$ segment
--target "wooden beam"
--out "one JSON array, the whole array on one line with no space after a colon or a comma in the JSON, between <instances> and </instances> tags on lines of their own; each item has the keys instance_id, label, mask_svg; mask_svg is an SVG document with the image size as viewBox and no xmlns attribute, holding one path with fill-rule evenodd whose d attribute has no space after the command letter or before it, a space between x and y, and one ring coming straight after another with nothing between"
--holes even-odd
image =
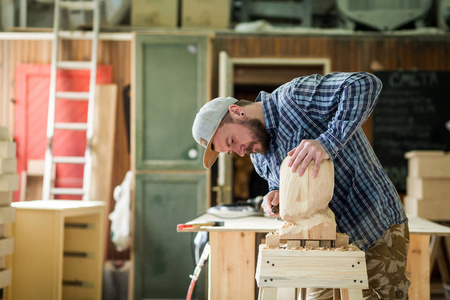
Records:
<instances>
[{"instance_id":1,"label":"wooden beam","mask_svg":"<svg viewBox=\"0 0 450 300\"><path fill-rule=\"evenodd\" d=\"M430 284L429 280L430 276L430 262L429 258L430 252L429 246L430 242L430 235L418 235L412 234L410 237L410 244L407 263L407 276L411 283L408 294L410 299L430 300Z\"/></svg>"}]
</instances>

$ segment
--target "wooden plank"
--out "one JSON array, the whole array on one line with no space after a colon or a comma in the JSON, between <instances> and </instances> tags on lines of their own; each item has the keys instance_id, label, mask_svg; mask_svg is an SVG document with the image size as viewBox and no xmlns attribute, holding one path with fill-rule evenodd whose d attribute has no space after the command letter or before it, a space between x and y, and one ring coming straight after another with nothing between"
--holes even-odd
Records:
<instances>
[{"instance_id":1,"label":"wooden plank","mask_svg":"<svg viewBox=\"0 0 450 300\"><path fill-rule=\"evenodd\" d=\"M450 184L450 178L427 178L413 177L407 176L407 194L414 197L421 198L435 198L439 199L446 198L450 198L450 190L448 187Z\"/></svg>"},{"instance_id":2,"label":"wooden plank","mask_svg":"<svg viewBox=\"0 0 450 300\"><path fill-rule=\"evenodd\" d=\"M429 235L446 236L450 236L450 227L444 226L428 220L415 216L408 215L408 222L410 234L415 235Z\"/></svg>"},{"instance_id":3,"label":"wooden plank","mask_svg":"<svg viewBox=\"0 0 450 300\"><path fill-rule=\"evenodd\" d=\"M112 84L106 85L97 85L96 90L96 98L94 111L95 115L94 133L92 141L92 181L90 199L104 201L107 206L107 211L109 211L109 205L110 201L113 197L112 177L113 171L114 142L116 123L117 97L117 85Z\"/></svg>"},{"instance_id":4,"label":"wooden plank","mask_svg":"<svg viewBox=\"0 0 450 300\"><path fill-rule=\"evenodd\" d=\"M368 282L364 251L340 251L310 250L306 251L298 250L266 249L261 245L259 249L258 265L256 278L259 287L298 287L301 283L301 287L320 288L339 288L360 289L368 287Z\"/></svg>"},{"instance_id":5,"label":"wooden plank","mask_svg":"<svg viewBox=\"0 0 450 300\"><path fill-rule=\"evenodd\" d=\"M408 279L412 282L408 292L410 299L430 300L430 284L429 280L430 276L430 252L429 245L430 239L429 235L420 235L412 234L410 237L410 245L408 253L407 266L406 274Z\"/></svg>"},{"instance_id":6,"label":"wooden plank","mask_svg":"<svg viewBox=\"0 0 450 300\"><path fill-rule=\"evenodd\" d=\"M255 255L254 251L255 245L255 233L245 232L225 232L221 233L215 232L210 232L210 242L211 248L209 280L210 288L210 299L218 300L235 299L254 299L254 289L249 287L254 287ZM238 264L235 262L245 262L245 264ZM241 245L238 247L235 245Z\"/></svg>"},{"instance_id":7,"label":"wooden plank","mask_svg":"<svg viewBox=\"0 0 450 300\"><path fill-rule=\"evenodd\" d=\"M427 199L419 199L412 196L406 195L403 199L405 211L409 214L430 220L435 221L450 221L450 199L431 200Z\"/></svg>"},{"instance_id":8,"label":"wooden plank","mask_svg":"<svg viewBox=\"0 0 450 300\"><path fill-rule=\"evenodd\" d=\"M408 160L408 176L414 177L431 178L450 178L450 154L446 153L443 151L410 151L405 154L405 156Z\"/></svg>"}]
</instances>

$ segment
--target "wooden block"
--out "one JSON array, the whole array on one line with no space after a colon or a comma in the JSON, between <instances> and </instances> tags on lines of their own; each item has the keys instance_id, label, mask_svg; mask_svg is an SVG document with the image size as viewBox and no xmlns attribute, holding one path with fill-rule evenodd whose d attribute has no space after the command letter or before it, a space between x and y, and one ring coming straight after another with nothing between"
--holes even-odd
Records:
<instances>
[{"instance_id":1,"label":"wooden block","mask_svg":"<svg viewBox=\"0 0 450 300\"><path fill-rule=\"evenodd\" d=\"M315 249L319 247L320 245L319 241L306 241L305 243L305 247L312 247L310 248Z\"/></svg>"},{"instance_id":2,"label":"wooden block","mask_svg":"<svg viewBox=\"0 0 450 300\"><path fill-rule=\"evenodd\" d=\"M431 178L450 178L450 154L442 151L410 151L405 154L405 156L408 160L408 176L414 177Z\"/></svg>"},{"instance_id":3,"label":"wooden block","mask_svg":"<svg viewBox=\"0 0 450 300\"><path fill-rule=\"evenodd\" d=\"M427 199L438 198L436 199L450 198L450 178L427 178L413 177L407 176L407 194L414 197L423 199Z\"/></svg>"},{"instance_id":4,"label":"wooden block","mask_svg":"<svg viewBox=\"0 0 450 300\"><path fill-rule=\"evenodd\" d=\"M0 206L9 206L13 200L13 192L11 191L0 191Z\"/></svg>"},{"instance_id":5,"label":"wooden block","mask_svg":"<svg viewBox=\"0 0 450 300\"><path fill-rule=\"evenodd\" d=\"M322 240L324 241L320 241L319 246L322 247L327 248L331 248L331 241L327 240Z\"/></svg>"},{"instance_id":6,"label":"wooden block","mask_svg":"<svg viewBox=\"0 0 450 300\"><path fill-rule=\"evenodd\" d=\"M0 239L0 256L3 256L11 254L14 252L14 238L10 237L11 238L4 238Z\"/></svg>"},{"instance_id":7,"label":"wooden block","mask_svg":"<svg viewBox=\"0 0 450 300\"><path fill-rule=\"evenodd\" d=\"M0 207L0 224L5 224L15 222L16 218L16 213L15 208L11 207Z\"/></svg>"},{"instance_id":8,"label":"wooden block","mask_svg":"<svg viewBox=\"0 0 450 300\"><path fill-rule=\"evenodd\" d=\"M16 173L17 167L17 162L16 158L4 158L0 157L0 174L11 173Z\"/></svg>"},{"instance_id":9,"label":"wooden block","mask_svg":"<svg viewBox=\"0 0 450 300\"><path fill-rule=\"evenodd\" d=\"M11 283L12 274L11 269L4 269L0 270L0 288L3 288L10 285Z\"/></svg>"},{"instance_id":10,"label":"wooden block","mask_svg":"<svg viewBox=\"0 0 450 300\"><path fill-rule=\"evenodd\" d=\"M273 233L268 233L266 236L266 245L269 247L279 247L280 242L280 238L279 234Z\"/></svg>"},{"instance_id":11,"label":"wooden block","mask_svg":"<svg viewBox=\"0 0 450 300\"><path fill-rule=\"evenodd\" d=\"M0 157L5 158L15 158L16 156L16 144L13 142L4 141L0 141Z\"/></svg>"},{"instance_id":12,"label":"wooden block","mask_svg":"<svg viewBox=\"0 0 450 300\"><path fill-rule=\"evenodd\" d=\"M0 129L0 141L7 141L9 140L9 136L7 135L9 135L8 128L6 127L1 126Z\"/></svg>"},{"instance_id":13,"label":"wooden block","mask_svg":"<svg viewBox=\"0 0 450 300\"><path fill-rule=\"evenodd\" d=\"M341 247L348 247L349 243L349 236L346 234L341 233L337 233L336 237L335 246L336 248Z\"/></svg>"},{"instance_id":14,"label":"wooden block","mask_svg":"<svg viewBox=\"0 0 450 300\"><path fill-rule=\"evenodd\" d=\"M368 288L368 283L365 256L364 251L339 251L311 250L305 251L299 250L277 249L265 249L260 245L259 249L257 269L255 277L259 287L299 287L299 283L306 288L316 287L333 288L363 289Z\"/></svg>"},{"instance_id":15,"label":"wooden block","mask_svg":"<svg viewBox=\"0 0 450 300\"><path fill-rule=\"evenodd\" d=\"M436 221L450 221L450 198L446 199L436 200L431 200L419 199L412 196L406 195L403 199L405 211L410 215L415 216L421 217L429 220Z\"/></svg>"},{"instance_id":16,"label":"wooden block","mask_svg":"<svg viewBox=\"0 0 450 300\"><path fill-rule=\"evenodd\" d=\"M300 240L288 240L287 243L287 248L293 248L300 247Z\"/></svg>"},{"instance_id":17,"label":"wooden block","mask_svg":"<svg viewBox=\"0 0 450 300\"><path fill-rule=\"evenodd\" d=\"M0 191L14 191L18 189L19 187L19 178L18 174L2 174L4 175L0 175Z\"/></svg>"}]
</instances>

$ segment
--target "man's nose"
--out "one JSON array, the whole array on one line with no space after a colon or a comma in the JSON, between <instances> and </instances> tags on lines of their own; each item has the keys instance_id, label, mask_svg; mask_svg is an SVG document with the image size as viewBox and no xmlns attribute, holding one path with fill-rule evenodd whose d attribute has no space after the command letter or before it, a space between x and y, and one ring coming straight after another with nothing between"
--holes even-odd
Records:
<instances>
[{"instance_id":1,"label":"man's nose","mask_svg":"<svg viewBox=\"0 0 450 300\"><path fill-rule=\"evenodd\" d=\"M233 147L233 151L238 155L242 157L245 155L245 150L241 150L246 148L242 147L241 147L235 144L236 145L231 146Z\"/></svg>"}]
</instances>

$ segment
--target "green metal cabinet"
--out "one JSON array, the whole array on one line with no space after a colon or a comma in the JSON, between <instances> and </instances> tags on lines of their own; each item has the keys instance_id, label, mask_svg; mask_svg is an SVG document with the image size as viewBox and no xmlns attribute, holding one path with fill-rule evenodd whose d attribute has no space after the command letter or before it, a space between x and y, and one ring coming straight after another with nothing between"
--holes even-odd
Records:
<instances>
[{"instance_id":1,"label":"green metal cabinet","mask_svg":"<svg viewBox=\"0 0 450 300\"><path fill-rule=\"evenodd\" d=\"M151 299L185 299L190 281L189 275L195 270L192 239L196 235L189 233L178 233L175 225L191 220L206 210L209 185L209 171L205 170L202 163L204 148L196 143L192 136L191 128L196 113L207 100L207 36L174 34L136 34L134 42L134 116L134 132L133 136L134 152L135 189L134 198L134 300ZM195 287L195 299L206 299L206 267Z\"/></svg>"},{"instance_id":2,"label":"green metal cabinet","mask_svg":"<svg viewBox=\"0 0 450 300\"><path fill-rule=\"evenodd\" d=\"M179 233L175 230L177 224L194 218L205 210L206 184L206 176L202 174L159 174L136 174L135 191L135 227L134 250L135 260L134 269L134 299L185 299L190 281L189 275L193 273L195 266L193 259L192 244L193 233ZM205 277L206 269L205 267L195 287L196 299L205 299Z\"/></svg>"}]
</instances>

